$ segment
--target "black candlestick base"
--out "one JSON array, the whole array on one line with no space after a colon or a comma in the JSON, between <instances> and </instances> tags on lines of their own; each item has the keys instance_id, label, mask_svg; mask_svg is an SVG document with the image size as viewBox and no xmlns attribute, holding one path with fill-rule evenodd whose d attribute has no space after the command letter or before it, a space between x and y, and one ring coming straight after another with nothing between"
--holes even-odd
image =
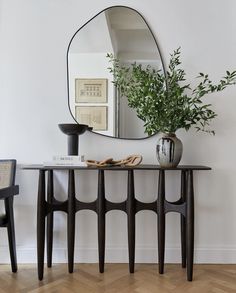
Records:
<instances>
[{"instance_id":1,"label":"black candlestick base","mask_svg":"<svg viewBox=\"0 0 236 293\"><path fill-rule=\"evenodd\" d=\"M79 148L78 150L79 142L78 137L83 134L86 130L92 130L92 128L87 125L83 124L60 124L58 125L61 131L68 136L68 155L78 155L79 153Z\"/></svg>"}]
</instances>

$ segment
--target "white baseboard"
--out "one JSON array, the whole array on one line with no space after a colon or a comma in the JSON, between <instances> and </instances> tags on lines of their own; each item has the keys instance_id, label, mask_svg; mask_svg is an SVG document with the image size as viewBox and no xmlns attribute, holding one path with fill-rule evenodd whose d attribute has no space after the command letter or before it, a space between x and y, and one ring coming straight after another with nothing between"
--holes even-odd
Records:
<instances>
[{"instance_id":1,"label":"white baseboard","mask_svg":"<svg viewBox=\"0 0 236 293\"><path fill-rule=\"evenodd\" d=\"M218 263L231 264L236 263L236 246L225 246L223 247L196 247L195 250L194 263ZM98 263L98 253L97 248L79 247L75 247L75 262L80 263ZM105 258L107 263L128 263L128 254L127 247L106 247L106 253ZM136 263L157 263L157 248L151 247L136 247L136 255L135 259ZM37 263L37 252L36 248L19 247L17 249L17 257L18 263ZM171 247L166 248L165 257L165 263L181 263L180 247ZM53 263L67 263L67 248L53 248ZM8 247L6 246L0 246L0 264L6 263L10 262ZM46 254L45 259L46 261Z\"/></svg>"}]
</instances>

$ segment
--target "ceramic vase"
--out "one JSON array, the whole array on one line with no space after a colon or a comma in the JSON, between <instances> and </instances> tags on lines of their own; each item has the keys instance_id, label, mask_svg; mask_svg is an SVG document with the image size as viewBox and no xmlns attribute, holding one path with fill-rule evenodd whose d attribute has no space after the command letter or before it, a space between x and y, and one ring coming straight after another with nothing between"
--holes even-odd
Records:
<instances>
[{"instance_id":1,"label":"ceramic vase","mask_svg":"<svg viewBox=\"0 0 236 293\"><path fill-rule=\"evenodd\" d=\"M157 155L157 159L161 167L172 168L177 166L181 160L183 148L181 140L176 137L175 133L162 133L157 142L156 149Z\"/></svg>"}]
</instances>

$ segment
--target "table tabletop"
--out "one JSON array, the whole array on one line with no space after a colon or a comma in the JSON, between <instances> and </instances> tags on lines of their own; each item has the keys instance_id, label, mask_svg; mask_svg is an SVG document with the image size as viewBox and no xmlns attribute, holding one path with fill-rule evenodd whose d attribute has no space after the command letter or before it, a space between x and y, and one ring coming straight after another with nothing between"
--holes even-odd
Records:
<instances>
[{"instance_id":1,"label":"table tabletop","mask_svg":"<svg viewBox=\"0 0 236 293\"><path fill-rule=\"evenodd\" d=\"M129 170L171 170L175 171L182 170L211 170L211 167L200 165L179 165L176 167L171 168L161 167L160 165L152 164L142 164L135 166L105 166L101 167L93 166L82 166L62 165L46 166L42 164L30 164L28 165L23 165L22 164L21 169L28 170L77 170L114 170L118 171Z\"/></svg>"}]
</instances>

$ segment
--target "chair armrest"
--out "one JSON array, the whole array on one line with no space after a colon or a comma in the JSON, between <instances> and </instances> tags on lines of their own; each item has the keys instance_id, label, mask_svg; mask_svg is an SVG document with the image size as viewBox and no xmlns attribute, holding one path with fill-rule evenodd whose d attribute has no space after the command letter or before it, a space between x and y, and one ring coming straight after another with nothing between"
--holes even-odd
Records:
<instances>
[{"instance_id":1,"label":"chair armrest","mask_svg":"<svg viewBox=\"0 0 236 293\"><path fill-rule=\"evenodd\" d=\"M19 194L19 185L14 185L12 186L0 189L0 199L4 199L14 195Z\"/></svg>"}]
</instances>

